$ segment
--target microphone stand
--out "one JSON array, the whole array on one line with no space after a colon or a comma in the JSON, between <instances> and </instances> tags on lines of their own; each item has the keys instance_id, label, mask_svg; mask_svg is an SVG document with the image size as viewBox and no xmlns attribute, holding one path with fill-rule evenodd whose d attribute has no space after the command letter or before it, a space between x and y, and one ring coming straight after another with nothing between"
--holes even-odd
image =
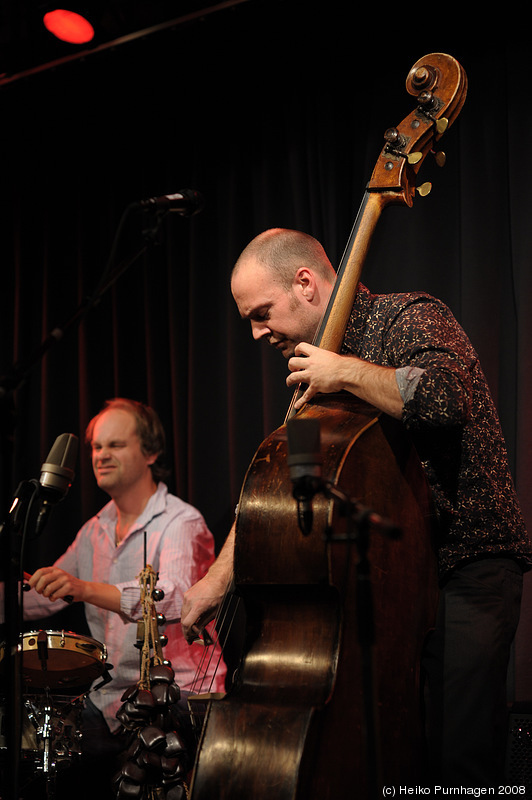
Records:
<instances>
[{"instance_id":1,"label":"microphone stand","mask_svg":"<svg viewBox=\"0 0 532 800\"><path fill-rule=\"evenodd\" d=\"M22 684L22 654L19 650L20 627L22 614L22 599L18 592L21 576L22 560L22 543L26 535L33 501L38 492L39 483L30 481L20 484L5 522L0 525L0 553L4 566L4 625L5 629L4 662L4 673L6 704L6 739L7 745L6 774L1 796L15 800L19 797L19 769L20 763ZM131 265L146 252L149 246L156 243L162 219L168 212L155 209L142 210L147 221L142 231L144 243L126 259L114 265L119 240L126 221L132 211L138 211L137 204L130 204L123 212L103 274L95 290L78 308L62 327L53 329L29 358L16 362L9 373L0 378L0 398L11 418L11 425L3 418L2 423L2 455L7 465L12 463L12 434L15 414L13 398L16 391L23 385L31 371L51 348L61 340L67 332L79 324L91 309L97 306L106 292ZM1 490L8 497L8 482L6 469ZM20 546L17 536L22 531Z\"/></svg>"},{"instance_id":2,"label":"microphone stand","mask_svg":"<svg viewBox=\"0 0 532 800\"><path fill-rule=\"evenodd\" d=\"M5 566L4 585L4 681L6 722L5 730L8 755L2 789L6 798L18 798L21 739L22 733L22 653L19 649L19 640L22 617L22 597L18 598L18 588L20 584L21 556L35 501L39 492L39 483L34 480L20 483L14 498L5 523L0 526L0 534L2 562Z\"/></svg>"},{"instance_id":3,"label":"microphone stand","mask_svg":"<svg viewBox=\"0 0 532 800\"><path fill-rule=\"evenodd\" d=\"M98 305L105 294L121 275L147 251L150 246L158 243L158 235L162 218L169 212L150 209L141 209L147 219L147 223L142 230L144 243L127 258L113 266L119 241L126 221L130 214L139 210L137 204L130 204L123 213L114 238L109 258L99 282L94 292L81 303L72 315L62 326L52 329L43 341L30 356L15 363L8 374L0 377L0 398L4 398L8 394L17 390L24 382L35 365L40 362L49 349L59 342L69 330L80 324L89 311Z\"/></svg>"},{"instance_id":4,"label":"microphone stand","mask_svg":"<svg viewBox=\"0 0 532 800\"><path fill-rule=\"evenodd\" d=\"M373 648L375 640L374 627L374 615L370 560L368 554L370 535L373 530L391 539L398 539L401 535L401 529L391 521L382 517L373 510L362 505L358 500L350 497L337 486L316 476L306 476L307 498L320 493L337 504L340 515L348 520L348 527L346 533L338 534L327 528L325 538L328 543L345 542L356 546L359 558L356 570L356 616L362 668L362 692L366 725L367 759L369 778L369 798L378 797L379 756L377 740L376 712L374 690L373 659ZM299 486L299 496L295 490L296 500L306 493Z\"/></svg>"},{"instance_id":5,"label":"microphone stand","mask_svg":"<svg viewBox=\"0 0 532 800\"><path fill-rule=\"evenodd\" d=\"M378 798L378 777L380 773L374 678L373 649L375 643L373 598L371 576L371 568L368 552L372 530L392 539L400 538L401 531L392 521L383 518L371 509L365 507L355 499L349 497L337 487L330 484L325 486L325 495L337 502L340 514L350 522L346 534L336 534L331 530L326 533L327 542L341 542L354 543L357 548L359 558L356 570L356 615L361 657L362 677L362 693L366 726L368 771L369 775L369 797Z\"/></svg>"}]
</instances>

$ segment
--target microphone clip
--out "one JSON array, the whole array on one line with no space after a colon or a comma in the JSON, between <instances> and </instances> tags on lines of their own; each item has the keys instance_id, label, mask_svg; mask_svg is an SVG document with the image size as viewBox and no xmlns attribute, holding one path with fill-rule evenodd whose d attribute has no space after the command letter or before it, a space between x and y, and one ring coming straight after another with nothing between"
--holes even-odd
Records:
<instances>
[{"instance_id":1,"label":"microphone clip","mask_svg":"<svg viewBox=\"0 0 532 800\"><path fill-rule=\"evenodd\" d=\"M319 493L336 503L340 515L348 520L349 527L348 533L337 534L331 531L326 533L328 541L353 541L362 543L370 530L376 530L391 538L398 538L402 532L394 522L381 516L372 509L361 504L358 499L350 497L336 485L322 477L322 464L319 421L315 419L294 417L286 422L288 450L287 462L293 487L293 496L297 502L298 524L303 535L307 536L311 533L313 525L312 499Z\"/></svg>"},{"instance_id":2,"label":"microphone clip","mask_svg":"<svg viewBox=\"0 0 532 800\"><path fill-rule=\"evenodd\" d=\"M311 533L313 525L313 517L312 500L317 493L323 490L322 473L321 467L322 461L320 450L320 436L319 421L311 419L300 419L294 418L287 421L287 430L288 452L287 462L290 472L290 477L293 484L293 496L297 502L298 523L301 531L305 537Z\"/></svg>"}]
</instances>

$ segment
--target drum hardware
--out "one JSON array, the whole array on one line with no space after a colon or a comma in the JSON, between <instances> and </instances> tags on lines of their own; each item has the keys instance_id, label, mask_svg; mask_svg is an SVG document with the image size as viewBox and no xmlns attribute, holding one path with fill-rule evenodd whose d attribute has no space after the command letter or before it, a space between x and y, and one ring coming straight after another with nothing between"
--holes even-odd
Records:
<instances>
[{"instance_id":1,"label":"drum hardware","mask_svg":"<svg viewBox=\"0 0 532 800\"><path fill-rule=\"evenodd\" d=\"M85 697L111 680L109 673L113 666L107 663L107 647L94 639L67 631L40 630L23 633L16 648L21 658L21 670L24 687L21 700L20 763L21 789L40 777L46 780L48 790L52 791L57 773L68 768L82 756L82 734L80 728L81 714ZM4 734L6 702L0 696L0 771L7 769L8 745ZM0 669L5 667L6 643L0 645ZM90 684L100 676L102 681L90 688ZM74 687L76 694L65 694Z\"/></svg>"},{"instance_id":2,"label":"drum hardware","mask_svg":"<svg viewBox=\"0 0 532 800\"><path fill-rule=\"evenodd\" d=\"M68 768L81 757L82 736L79 725L85 694L74 698L62 695L52 695L47 691L37 695L23 695L22 709L20 762L21 772L21 788L26 787L40 777L45 778L50 789L58 773ZM4 735L0 735L0 754L3 764L9 756Z\"/></svg>"},{"instance_id":3,"label":"drum hardware","mask_svg":"<svg viewBox=\"0 0 532 800\"><path fill-rule=\"evenodd\" d=\"M47 693L42 696L24 698L24 705L26 709L28 720L34 727L37 747L33 765L36 772L45 775L54 775L59 771L67 767L81 756L81 733L79 729L79 721L83 705L84 694L74 699L54 696Z\"/></svg>"}]
</instances>

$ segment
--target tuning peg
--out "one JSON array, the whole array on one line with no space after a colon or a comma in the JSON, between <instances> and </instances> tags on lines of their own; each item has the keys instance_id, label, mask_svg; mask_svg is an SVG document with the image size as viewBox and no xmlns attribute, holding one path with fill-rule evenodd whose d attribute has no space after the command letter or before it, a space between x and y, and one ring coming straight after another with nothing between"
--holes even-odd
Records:
<instances>
[{"instance_id":1,"label":"tuning peg","mask_svg":"<svg viewBox=\"0 0 532 800\"><path fill-rule=\"evenodd\" d=\"M431 91L424 91L419 94L418 99L420 106L420 111L428 118L434 122L438 135L442 135L447 129L449 122L447 118L443 117L438 119L433 115L437 112L439 103Z\"/></svg>"},{"instance_id":2,"label":"tuning peg","mask_svg":"<svg viewBox=\"0 0 532 800\"><path fill-rule=\"evenodd\" d=\"M391 127L386 130L384 134L384 138L388 145L392 145L397 148L404 147L406 143L406 139L400 133L397 128Z\"/></svg>"},{"instance_id":3,"label":"tuning peg","mask_svg":"<svg viewBox=\"0 0 532 800\"><path fill-rule=\"evenodd\" d=\"M446 154L442 151L434 152L436 151L431 151L436 163L439 167L443 167L445 165L446 161Z\"/></svg>"},{"instance_id":4,"label":"tuning peg","mask_svg":"<svg viewBox=\"0 0 532 800\"><path fill-rule=\"evenodd\" d=\"M425 197L430 193L432 188L432 184L429 182L425 182L420 186L416 188L416 190L421 197Z\"/></svg>"},{"instance_id":5,"label":"tuning peg","mask_svg":"<svg viewBox=\"0 0 532 800\"><path fill-rule=\"evenodd\" d=\"M414 165L418 163L423 158L423 154L421 152L417 151L412 153L407 156L407 160L410 165Z\"/></svg>"}]
</instances>

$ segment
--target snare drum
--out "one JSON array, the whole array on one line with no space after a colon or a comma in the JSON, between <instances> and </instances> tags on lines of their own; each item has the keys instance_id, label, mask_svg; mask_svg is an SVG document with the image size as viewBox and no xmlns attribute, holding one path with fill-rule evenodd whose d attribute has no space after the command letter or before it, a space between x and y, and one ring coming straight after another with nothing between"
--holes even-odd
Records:
<instances>
[{"instance_id":1,"label":"snare drum","mask_svg":"<svg viewBox=\"0 0 532 800\"><path fill-rule=\"evenodd\" d=\"M107 654L105 645L89 637L65 631L55 631L48 630L27 632L23 634L19 647L22 652L22 669L24 682L31 688L66 689L72 687L88 686L104 672Z\"/></svg>"}]
</instances>

